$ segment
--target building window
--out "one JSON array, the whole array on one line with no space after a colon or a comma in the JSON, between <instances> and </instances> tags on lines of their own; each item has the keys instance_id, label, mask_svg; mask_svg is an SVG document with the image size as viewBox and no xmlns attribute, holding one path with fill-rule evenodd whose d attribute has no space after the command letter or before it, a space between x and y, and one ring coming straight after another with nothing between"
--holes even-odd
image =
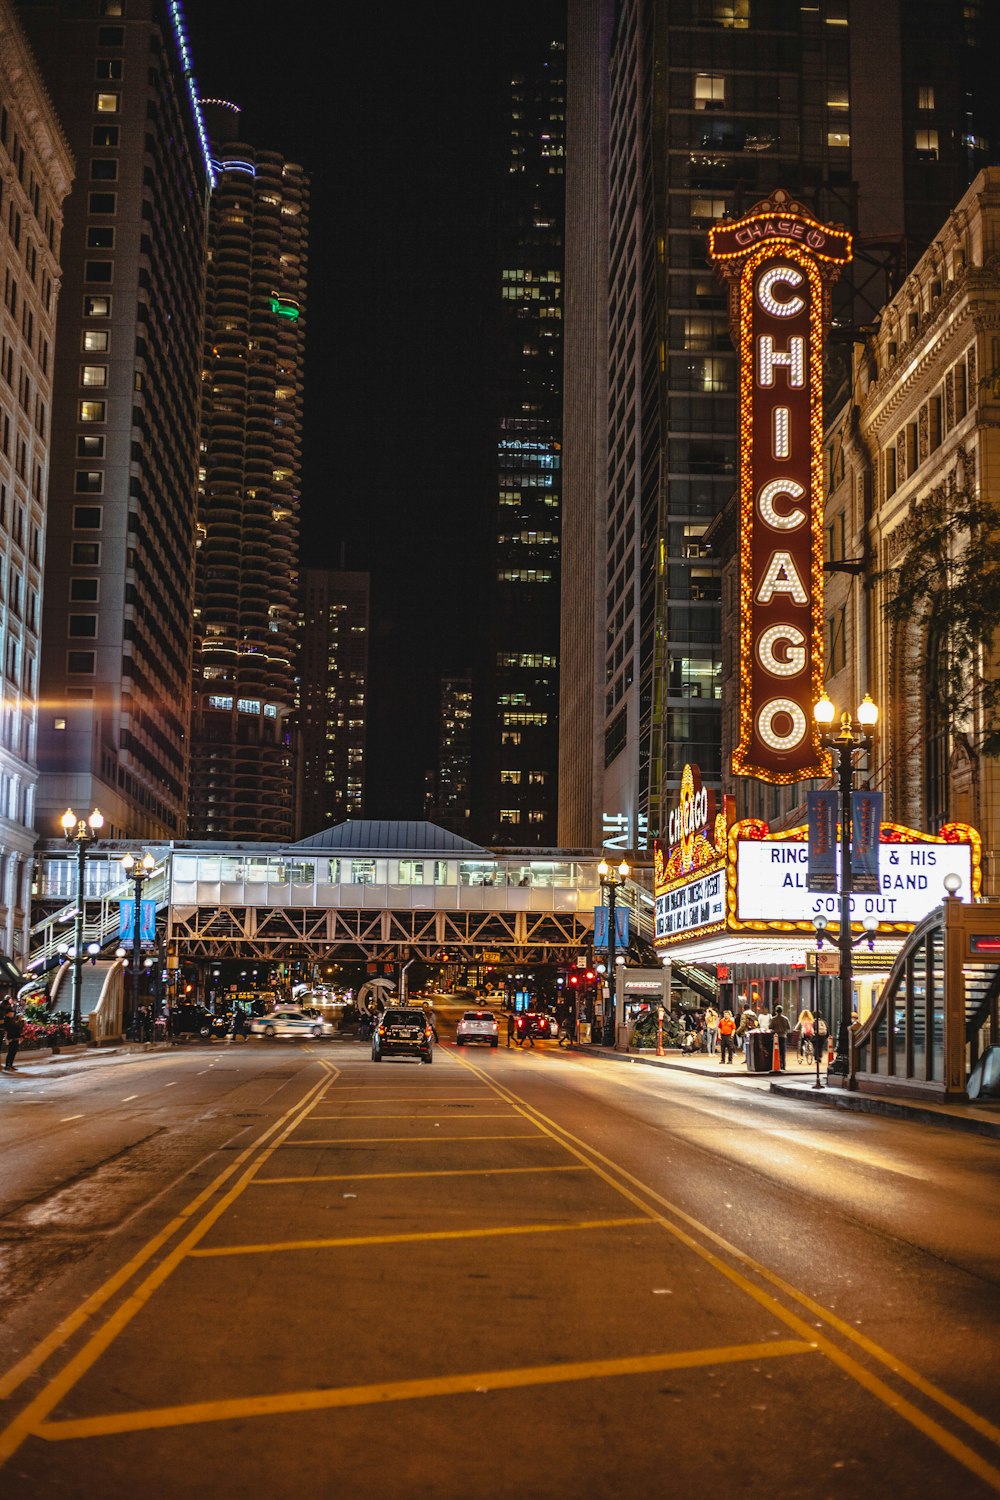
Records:
<instances>
[{"instance_id":1,"label":"building window","mask_svg":"<svg viewBox=\"0 0 1000 1500\"><path fill-rule=\"evenodd\" d=\"M88 200L88 213L92 215L103 215L114 214L117 209L117 193L111 192L90 192Z\"/></svg>"},{"instance_id":2,"label":"building window","mask_svg":"<svg viewBox=\"0 0 1000 1500\"><path fill-rule=\"evenodd\" d=\"M112 300L110 295L100 294L83 297L83 313L86 318L105 318L111 316Z\"/></svg>"},{"instance_id":3,"label":"building window","mask_svg":"<svg viewBox=\"0 0 1000 1500\"><path fill-rule=\"evenodd\" d=\"M112 226L88 226L87 233L87 249L107 250L114 248L114 242L115 232Z\"/></svg>"},{"instance_id":4,"label":"building window","mask_svg":"<svg viewBox=\"0 0 1000 1500\"><path fill-rule=\"evenodd\" d=\"M93 675L95 671L95 651L69 651L67 655L67 673L75 675Z\"/></svg>"},{"instance_id":5,"label":"building window","mask_svg":"<svg viewBox=\"0 0 1000 1500\"><path fill-rule=\"evenodd\" d=\"M98 81L119 81L122 77L123 63L121 59L115 58L106 58L97 60L95 76ZM113 29L123 33L122 27ZM99 45L107 45L99 41Z\"/></svg>"},{"instance_id":6,"label":"building window","mask_svg":"<svg viewBox=\"0 0 1000 1500\"><path fill-rule=\"evenodd\" d=\"M499 820L501 824L516 824L520 822L520 809L514 808L501 808L499 812Z\"/></svg>"},{"instance_id":7,"label":"building window","mask_svg":"<svg viewBox=\"0 0 1000 1500\"><path fill-rule=\"evenodd\" d=\"M918 87L918 97L917 106L920 111L932 111L935 107L935 94L934 87L929 85L926 85Z\"/></svg>"},{"instance_id":8,"label":"building window","mask_svg":"<svg viewBox=\"0 0 1000 1500\"><path fill-rule=\"evenodd\" d=\"M99 148L116 148L119 144L119 126L102 124L92 127L92 146Z\"/></svg>"},{"instance_id":9,"label":"building window","mask_svg":"<svg viewBox=\"0 0 1000 1500\"><path fill-rule=\"evenodd\" d=\"M915 133L915 144L917 152L925 159L938 160L938 132L934 129L918 129Z\"/></svg>"},{"instance_id":10,"label":"building window","mask_svg":"<svg viewBox=\"0 0 1000 1500\"><path fill-rule=\"evenodd\" d=\"M105 440L103 435L84 434L77 437L77 458L101 459L105 458Z\"/></svg>"},{"instance_id":11,"label":"building window","mask_svg":"<svg viewBox=\"0 0 1000 1500\"><path fill-rule=\"evenodd\" d=\"M829 131L827 134L826 143L829 148L837 148L846 149L850 147L851 140L849 132L843 131Z\"/></svg>"},{"instance_id":12,"label":"building window","mask_svg":"<svg viewBox=\"0 0 1000 1500\"><path fill-rule=\"evenodd\" d=\"M85 352L107 352L109 348L109 332L105 330L96 330L88 329L83 332L82 347Z\"/></svg>"},{"instance_id":13,"label":"building window","mask_svg":"<svg viewBox=\"0 0 1000 1500\"><path fill-rule=\"evenodd\" d=\"M102 506L75 506L73 513L73 529L101 530L102 526Z\"/></svg>"},{"instance_id":14,"label":"building window","mask_svg":"<svg viewBox=\"0 0 1000 1500\"><path fill-rule=\"evenodd\" d=\"M91 163L91 169L90 174L91 180L108 181L118 180L118 163L116 159L110 158L92 158Z\"/></svg>"},{"instance_id":15,"label":"building window","mask_svg":"<svg viewBox=\"0 0 1000 1500\"><path fill-rule=\"evenodd\" d=\"M107 405L106 401L86 400L80 402L78 408L78 421L83 422L98 422L103 423L106 419L106 409Z\"/></svg>"},{"instance_id":16,"label":"building window","mask_svg":"<svg viewBox=\"0 0 1000 1500\"><path fill-rule=\"evenodd\" d=\"M74 566L100 566L100 544L93 542L73 542L71 560Z\"/></svg>"},{"instance_id":17,"label":"building window","mask_svg":"<svg viewBox=\"0 0 1000 1500\"><path fill-rule=\"evenodd\" d=\"M75 492L86 494L101 494L103 489L103 475L102 471L78 470L75 473Z\"/></svg>"},{"instance_id":18,"label":"building window","mask_svg":"<svg viewBox=\"0 0 1000 1500\"><path fill-rule=\"evenodd\" d=\"M722 108L725 104L725 77L721 75L704 73L696 73L694 79L694 109L701 109Z\"/></svg>"},{"instance_id":19,"label":"building window","mask_svg":"<svg viewBox=\"0 0 1000 1500\"><path fill-rule=\"evenodd\" d=\"M102 26L98 32L98 47L123 47L125 35L124 28L117 26L112 27Z\"/></svg>"},{"instance_id":20,"label":"building window","mask_svg":"<svg viewBox=\"0 0 1000 1500\"><path fill-rule=\"evenodd\" d=\"M116 92L100 92L96 95L95 106L95 112L102 114L114 114L119 112L120 95Z\"/></svg>"},{"instance_id":21,"label":"building window","mask_svg":"<svg viewBox=\"0 0 1000 1500\"><path fill-rule=\"evenodd\" d=\"M81 369L81 385L92 388L97 387L103 387L107 386L108 370L107 365L96 365L84 364Z\"/></svg>"},{"instance_id":22,"label":"building window","mask_svg":"<svg viewBox=\"0 0 1000 1500\"><path fill-rule=\"evenodd\" d=\"M89 282L106 283L111 282L113 275L113 262L109 260L87 260L85 264L85 280Z\"/></svg>"},{"instance_id":23,"label":"building window","mask_svg":"<svg viewBox=\"0 0 1000 1500\"><path fill-rule=\"evenodd\" d=\"M73 578L70 584L70 599L74 602L98 602L99 580L95 578Z\"/></svg>"},{"instance_id":24,"label":"building window","mask_svg":"<svg viewBox=\"0 0 1000 1500\"><path fill-rule=\"evenodd\" d=\"M68 635L72 638L97 638L97 616L90 614L70 614L68 622Z\"/></svg>"}]
</instances>

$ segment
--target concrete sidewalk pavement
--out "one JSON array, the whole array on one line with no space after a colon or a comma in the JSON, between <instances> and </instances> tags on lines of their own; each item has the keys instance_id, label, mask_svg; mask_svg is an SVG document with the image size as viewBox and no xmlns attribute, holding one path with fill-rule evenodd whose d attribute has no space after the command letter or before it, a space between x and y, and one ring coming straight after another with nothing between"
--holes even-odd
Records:
<instances>
[{"instance_id":1,"label":"concrete sidewalk pavement","mask_svg":"<svg viewBox=\"0 0 1000 1500\"><path fill-rule=\"evenodd\" d=\"M1000 1100L995 1104L958 1101L943 1103L895 1095L863 1093L826 1085L826 1069L821 1064L820 1075L821 1087L816 1088L816 1066L806 1067L789 1055L787 1069L779 1074L748 1071L740 1053L732 1066L721 1065L716 1057L705 1054L668 1054L661 1058L651 1051L631 1051L627 1054L599 1046L589 1046L577 1050L624 1064L635 1064L682 1072L726 1083L767 1089L772 1094L819 1106L934 1124L1000 1139Z\"/></svg>"}]
</instances>

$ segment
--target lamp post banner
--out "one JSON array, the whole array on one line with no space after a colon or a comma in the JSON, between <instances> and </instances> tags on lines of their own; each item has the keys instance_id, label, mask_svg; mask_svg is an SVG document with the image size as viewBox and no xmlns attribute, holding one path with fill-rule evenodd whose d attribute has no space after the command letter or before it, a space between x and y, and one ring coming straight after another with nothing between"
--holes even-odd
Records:
<instances>
[{"instance_id":1,"label":"lamp post banner","mask_svg":"<svg viewBox=\"0 0 1000 1500\"><path fill-rule=\"evenodd\" d=\"M860 893L878 893L881 889L879 874L879 851L883 806L883 792L861 790L852 792L851 803L852 889Z\"/></svg>"},{"instance_id":2,"label":"lamp post banner","mask_svg":"<svg viewBox=\"0 0 1000 1500\"><path fill-rule=\"evenodd\" d=\"M151 942L155 940L156 904L154 899L140 901L140 942ZM134 919L135 901L123 899L120 903L119 928L119 939L122 943L134 941Z\"/></svg>"},{"instance_id":3,"label":"lamp post banner","mask_svg":"<svg viewBox=\"0 0 1000 1500\"><path fill-rule=\"evenodd\" d=\"M603 905L594 908L594 935L593 948L608 950L609 924L608 916L609 908ZM629 922L630 910L626 905L615 905L615 950L623 951L629 944Z\"/></svg>"},{"instance_id":4,"label":"lamp post banner","mask_svg":"<svg viewBox=\"0 0 1000 1500\"><path fill-rule=\"evenodd\" d=\"M810 791L807 795L808 860L807 869L807 890L817 892L829 893L837 891L837 871L838 797L835 790Z\"/></svg>"}]
</instances>

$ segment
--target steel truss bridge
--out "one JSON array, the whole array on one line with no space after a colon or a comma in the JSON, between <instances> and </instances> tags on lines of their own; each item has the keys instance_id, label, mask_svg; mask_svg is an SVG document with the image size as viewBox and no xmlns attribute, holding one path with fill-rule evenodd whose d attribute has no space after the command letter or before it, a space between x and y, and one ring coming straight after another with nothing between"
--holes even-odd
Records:
<instances>
[{"instance_id":1,"label":"steel truss bridge","mask_svg":"<svg viewBox=\"0 0 1000 1500\"><path fill-rule=\"evenodd\" d=\"M275 962L337 960L396 962L408 960L482 962L523 966L570 962L593 942L594 908L603 901L597 873L598 851L494 850L480 847L427 823L360 823L347 823L297 844L287 846L181 842L147 846L157 864L142 893L157 904L157 934L180 963L231 959ZM53 840L40 848L38 875L39 918L33 927L30 958L44 963L72 938L77 874L74 851ZM123 877L119 859L130 846L104 843L88 851L84 892L84 942L110 954L117 944L122 901L130 901L133 888ZM633 931L652 938L652 896L641 884L630 880L617 899L633 908Z\"/></svg>"}]
</instances>

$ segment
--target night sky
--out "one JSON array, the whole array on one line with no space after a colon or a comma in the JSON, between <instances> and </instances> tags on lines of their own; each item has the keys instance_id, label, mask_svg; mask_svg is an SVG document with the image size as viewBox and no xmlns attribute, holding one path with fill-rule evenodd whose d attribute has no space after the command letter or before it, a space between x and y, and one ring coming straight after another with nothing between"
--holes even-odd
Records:
<instances>
[{"instance_id":1,"label":"night sky","mask_svg":"<svg viewBox=\"0 0 1000 1500\"><path fill-rule=\"evenodd\" d=\"M490 295L491 191L504 138L500 94L505 46L516 46L518 25L534 23L547 6L522 0L427 6L265 4L258 0L187 0L187 20L201 95L222 96L243 106L243 139L301 162L311 179L302 549L303 564L364 569L372 573L373 619L369 709L368 817L420 817L424 771L433 764L439 676L462 668L478 616L476 567L484 564L481 538L489 509L489 358L483 327Z\"/></svg>"}]
</instances>

